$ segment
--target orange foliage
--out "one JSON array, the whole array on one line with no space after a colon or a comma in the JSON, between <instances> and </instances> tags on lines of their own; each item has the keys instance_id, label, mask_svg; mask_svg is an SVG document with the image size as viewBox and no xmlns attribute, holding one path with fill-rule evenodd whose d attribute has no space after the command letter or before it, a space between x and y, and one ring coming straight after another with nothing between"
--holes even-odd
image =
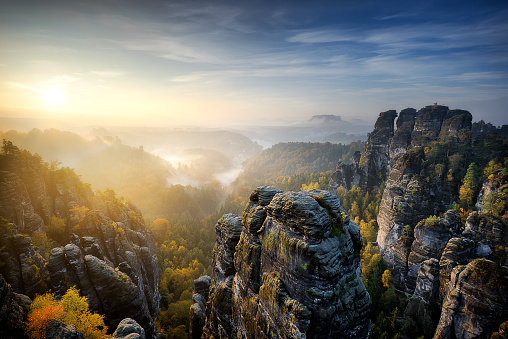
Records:
<instances>
[{"instance_id":1,"label":"orange foliage","mask_svg":"<svg viewBox=\"0 0 508 339\"><path fill-rule=\"evenodd\" d=\"M60 301L56 300L54 294L48 293L36 297L31 305L26 324L28 336L33 339L46 338L46 329L52 319L57 319L62 321L66 324L71 324L75 325L77 330L81 332L85 338L100 339L106 337L107 326L105 326L103 316L90 312L86 297L80 297L77 288L71 287L62 298Z\"/></svg>"},{"instance_id":2,"label":"orange foliage","mask_svg":"<svg viewBox=\"0 0 508 339\"><path fill-rule=\"evenodd\" d=\"M42 339L46 338L46 328L52 319L61 319L64 311L62 305L48 305L47 307L40 309L35 310L31 312L28 316L27 323L27 333L30 338L38 339Z\"/></svg>"}]
</instances>

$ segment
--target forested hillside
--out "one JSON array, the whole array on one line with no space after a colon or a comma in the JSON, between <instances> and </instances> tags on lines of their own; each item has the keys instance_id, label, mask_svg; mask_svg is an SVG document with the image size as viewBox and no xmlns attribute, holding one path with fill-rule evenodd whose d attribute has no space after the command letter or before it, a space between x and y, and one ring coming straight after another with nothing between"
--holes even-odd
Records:
<instances>
[{"instance_id":1,"label":"forested hillside","mask_svg":"<svg viewBox=\"0 0 508 339\"><path fill-rule=\"evenodd\" d=\"M267 180L274 180L281 176L290 176L298 173L319 172L325 172L329 170L334 170L339 161L346 163L352 162L352 157L355 151L360 151L363 147L363 142L359 141L347 145L327 143L307 143L301 142L279 143L265 150L246 161L242 172L237 179L237 184L249 183Z\"/></svg>"}]
</instances>

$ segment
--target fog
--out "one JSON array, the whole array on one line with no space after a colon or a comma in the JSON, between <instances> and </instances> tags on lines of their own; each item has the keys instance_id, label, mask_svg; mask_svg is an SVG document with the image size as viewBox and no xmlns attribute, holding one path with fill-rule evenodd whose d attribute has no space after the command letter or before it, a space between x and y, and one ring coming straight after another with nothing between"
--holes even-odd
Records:
<instances>
[{"instance_id":1,"label":"fog","mask_svg":"<svg viewBox=\"0 0 508 339\"><path fill-rule=\"evenodd\" d=\"M176 185L199 187L215 182L219 183L224 188L230 185L242 171L242 163L262 150L280 142L328 142L345 144L358 140L365 140L370 124L361 120L347 121L336 115L319 115L306 120L287 122L273 122L269 125L246 125L228 126L228 129L220 129L197 127L178 127L172 128L125 126L81 126L66 124L55 120L33 119L0 118L1 138L11 140L16 146L41 155L44 161L59 163L63 166L74 168L84 181L91 183L94 187L103 189L115 185L115 171L150 173L153 177L169 186ZM40 126L49 127L44 129L38 128ZM48 128L53 125L59 128Z\"/></svg>"}]
</instances>

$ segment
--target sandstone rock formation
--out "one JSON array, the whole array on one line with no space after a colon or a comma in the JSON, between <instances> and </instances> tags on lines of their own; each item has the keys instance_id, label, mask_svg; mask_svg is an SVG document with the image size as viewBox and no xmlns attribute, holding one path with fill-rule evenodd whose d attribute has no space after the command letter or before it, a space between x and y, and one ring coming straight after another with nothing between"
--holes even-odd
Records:
<instances>
[{"instance_id":1,"label":"sandstone rock formation","mask_svg":"<svg viewBox=\"0 0 508 339\"><path fill-rule=\"evenodd\" d=\"M19 150L10 154L3 154L0 169L0 220L0 272L15 292L25 294L32 298L51 290L61 297L69 287L76 286L82 295L87 297L92 311L104 314L106 324L112 329L123 319L129 317L135 319L146 331L147 338L154 334L154 319L159 312L158 267L154 243L144 224L141 213L134 205L122 202L116 198L113 191L94 194L89 186L82 183L74 172L67 168L49 168L38 157ZM50 226L58 238L50 244L43 241ZM59 228L51 226L56 219ZM34 239L38 239L36 250ZM65 331L56 327L54 331Z\"/></svg>"},{"instance_id":2,"label":"sandstone rock formation","mask_svg":"<svg viewBox=\"0 0 508 339\"><path fill-rule=\"evenodd\" d=\"M24 323L27 317L29 305L31 304L31 300L27 296L19 294L13 292L11 287L5 280L1 274L0 276L0 337L6 339L25 338L25 327Z\"/></svg>"},{"instance_id":3,"label":"sandstone rock formation","mask_svg":"<svg viewBox=\"0 0 508 339\"><path fill-rule=\"evenodd\" d=\"M452 272L439 323L434 338L479 338L486 337L499 328L500 324L508 318L508 268L500 267L492 261L484 259L475 259L466 266L457 266Z\"/></svg>"},{"instance_id":4,"label":"sandstone rock formation","mask_svg":"<svg viewBox=\"0 0 508 339\"><path fill-rule=\"evenodd\" d=\"M361 236L357 225L351 221L340 205L338 198L328 191L313 190L301 192L282 192L271 187L258 187L253 193L240 221L239 216L225 215L217 225L217 245L214 250L214 270L206 310L206 321L203 338L219 337L258 338L291 338L320 337L367 338L370 326L370 298L361 280L359 254L362 244ZM231 265L232 246L235 242L234 269ZM199 304L199 298L195 298L196 302L192 307Z\"/></svg>"},{"instance_id":5,"label":"sandstone rock formation","mask_svg":"<svg viewBox=\"0 0 508 339\"><path fill-rule=\"evenodd\" d=\"M348 165L339 164L330 182L333 188L341 185L347 190L356 185L366 192L376 192L385 184L377 220L379 227L377 241L380 251L391 272L395 287L406 292L410 296L402 318L421 319L427 329L424 335L429 337L428 324L439 312L445 298L438 337L462 338L487 337L495 330L502 334L504 329L499 327L507 316L496 314L504 304L496 304L490 312L484 300L477 302L471 289L460 286L477 286L490 302L493 296L502 292L492 286L480 286L485 282L468 273L460 274L466 265L471 268L463 272L475 272L486 269L485 260L492 260L503 273L507 265L508 231L506 215L508 185L506 172L500 170L491 174L484 182L476 204L477 211L469 215L464 229L460 229L457 214L444 209L459 199L459 188L461 184L454 175L453 161L460 160L463 155L459 149L469 149L471 139L487 137L502 130L483 122L472 124L472 115L466 110L451 110L445 106L435 104L418 110L406 109L400 112L393 133L393 120L386 117L396 117L395 111L381 113L361 155L361 161ZM377 181L369 174L369 169L375 168L379 177ZM455 148L455 155L442 151ZM494 304L501 300L497 295ZM486 258L479 262L477 258Z\"/></svg>"},{"instance_id":6,"label":"sandstone rock formation","mask_svg":"<svg viewBox=\"0 0 508 339\"><path fill-rule=\"evenodd\" d=\"M112 338L140 339L145 339L145 332L143 328L135 320L127 318L121 321L113 334Z\"/></svg>"},{"instance_id":7,"label":"sandstone rock formation","mask_svg":"<svg viewBox=\"0 0 508 339\"><path fill-rule=\"evenodd\" d=\"M375 187L385 180L390 166L389 147L390 141L394 134L394 121L398 114L393 110L381 112L375 124L374 130L370 134L365 144L359 161L352 164L345 164L339 163L336 170L333 174L329 184L333 187L338 187L341 185L347 190L351 189L353 186L360 187L365 191L369 187Z\"/></svg>"},{"instance_id":8,"label":"sandstone rock formation","mask_svg":"<svg viewBox=\"0 0 508 339\"><path fill-rule=\"evenodd\" d=\"M59 339L85 339L82 333L78 331L74 325L67 325L60 320L52 319L46 329L46 338Z\"/></svg>"}]
</instances>

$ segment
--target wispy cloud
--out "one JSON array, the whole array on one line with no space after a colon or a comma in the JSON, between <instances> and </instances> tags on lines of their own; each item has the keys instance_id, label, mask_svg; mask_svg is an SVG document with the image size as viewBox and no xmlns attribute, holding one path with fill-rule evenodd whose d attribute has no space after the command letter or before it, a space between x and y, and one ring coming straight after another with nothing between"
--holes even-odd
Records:
<instances>
[{"instance_id":1,"label":"wispy cloud","mask_svg":"<svg viewBox=\"0 0 508 339\"><path fill-rule=\"evenodd\" d=\"M289 42L312 43L329 43L333 42L354 41L358 41L358 36L355 36L351 31L333 30L313 30L305 32L299 33L288 38L287 41Z\"/></svg>"},{"instance_id":2,"label":"wispy cloud","mask_svg":"<svg viewBox=\"0 0 508 339\"><path fill-rule=\"evenodd\" d=\"M450 79L455 80L470 81L487 80L504 79L508 79L508 74L505 72L467 72L469 73L464 73L448 77Z\"/></svg>"},{"instance_id":3,"label":"wispy cloud","mask_svg":"<svg viewBox=\"0 0 508 339\"><path fill-rule=\"evenodd\" d=\"M43 91L42 89L32 86L16 82L4 81L2 82L7 86L12 88L16 88L23 89L36 92L42 93Z\"/></svg>"}]
</instances>

